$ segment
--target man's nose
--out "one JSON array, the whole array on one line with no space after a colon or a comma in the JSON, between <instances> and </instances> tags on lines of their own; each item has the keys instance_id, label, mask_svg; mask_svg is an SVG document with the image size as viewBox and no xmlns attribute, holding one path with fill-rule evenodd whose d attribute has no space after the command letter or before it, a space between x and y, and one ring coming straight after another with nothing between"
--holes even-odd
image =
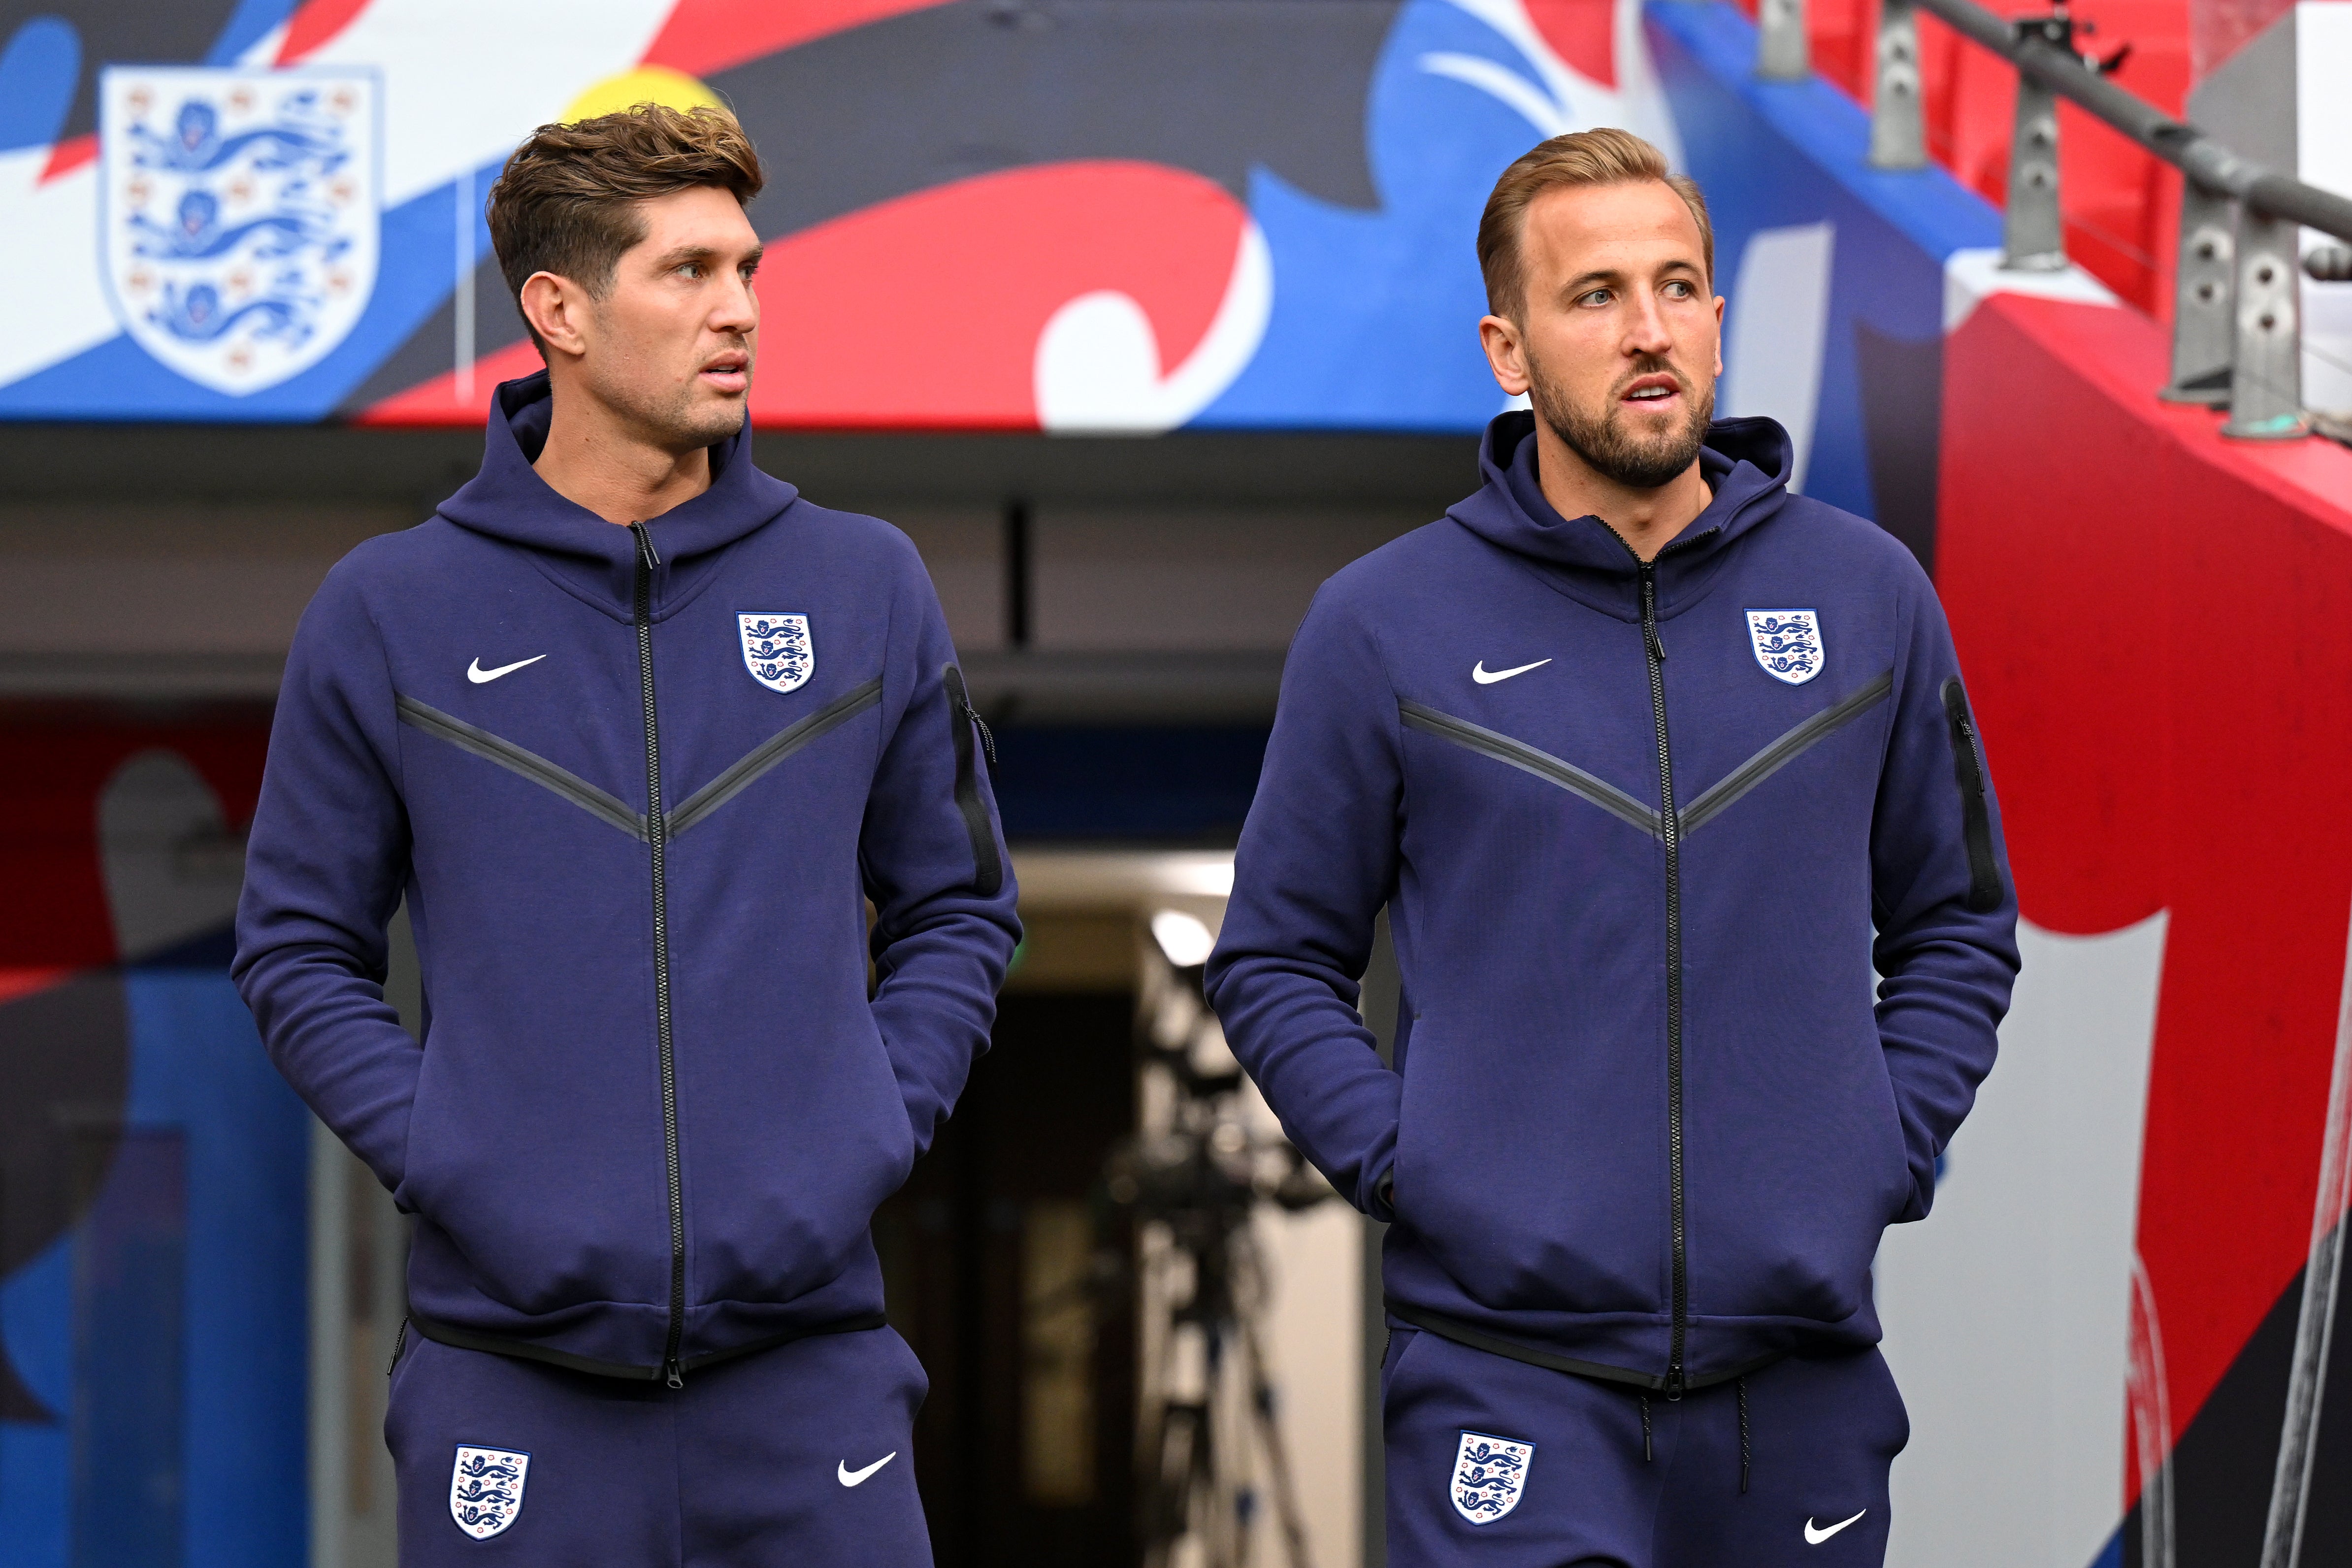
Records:
<instances>
[{"instance_id":1,"label":"man's nose","mask_svg":"<svg viewBox=\"0 0 2352 1568\"><path fill-rule=\"evenodd\" d=\"M723 332L747 333L757 327L760 312L759 301L751 280L738 274L723 290L709 323L712 330Z\"/></svg>"},{"instance_id":2,"label":"man's nose","mask_svg":"<svg viewBox=\"0 0 2352 1568\"><path fill-rule=\"evenodd\" d=\"M1629 354L1663 355L1672 348L1674 341L1658 297L1653 291L1640 290L1633 295L1632 316L1628 322L1624 348Z\"/></svg>"}]
</instances>

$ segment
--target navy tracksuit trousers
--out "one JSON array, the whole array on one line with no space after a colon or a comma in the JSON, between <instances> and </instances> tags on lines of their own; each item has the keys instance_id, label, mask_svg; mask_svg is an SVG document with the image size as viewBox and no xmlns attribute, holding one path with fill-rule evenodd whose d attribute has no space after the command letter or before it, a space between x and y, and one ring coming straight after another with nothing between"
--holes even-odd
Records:
<instances>
[{"instance_id":1,"label":"navy tracksuit trousers","mask_svg":"<svg viewBox=\"0 0 2352 1568\"><path fill-rule=\"evenodd\" d=\"M1890 1373L1875 1349L1781 1360L1743 1380L1691 1392L1677 1401L1580 1377L1471 1349L1426 1331L1395 1326L1383 1364L1389 1564L1398 1568L1853 1568L1882 1563L1888 1534L1890 1464L1908 1439L1908 1422Z\"/></svg>"},{"instance_id":2,"label":"navy tracksuit trousers","mask_svg":"<svg viewBox=\"0 0 2352 1568\"><path fill-rule=\"evenodd\" d=\"M541 1568L929 1568L931 1552L913 1468L912 1424L929 1385L918 1361L895 1331L886 1328L812 1337L688 1373L684 1388L607 1378L426 1341L412 1331L393 1374L385 1431L396 1468L402 1568L451 1568L496 1563Z\"/></svg>"}]
</instances>

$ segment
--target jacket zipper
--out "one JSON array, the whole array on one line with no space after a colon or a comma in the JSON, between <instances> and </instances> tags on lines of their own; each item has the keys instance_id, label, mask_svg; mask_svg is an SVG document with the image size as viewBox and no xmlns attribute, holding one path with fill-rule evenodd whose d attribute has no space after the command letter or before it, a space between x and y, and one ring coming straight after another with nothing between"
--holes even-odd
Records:
<instances>
[{"instance_id":1,"label":"jacket zipper","mask_svg":"<svg viewBox=\"0 0 2352 1568\"><path fill-rule=\"evenodd\" d=\"M979 791L973 736L976 731L992 777L996 761L992 735L971 702L959 667L950 663L942 668L942 679L950 702L955 761L955 799L965 822L974 858L974 889L979 897L992 898L1002 889L1003 868L988 811Z\"/></svg>"},{"instance_id":2,"label":"jacket zipper","mask_svg":"<svg viewBox=\"0 0 2352 1568\"><path fill-rule=\"evenodd\" d=\"M676 1089L665 867L667 832L662 791L651 632L653 577L660 560L645 522L629 524L637 546L634 602L634 618L642 693L648 793L647 831L651 855L652 917L658 1055L668 1202L670 1270L667 1328L662 1374L667 1387L676 1390L684 1386L680 1356L685 1314L685 1237Z\"/></svg>"},{"instance_id":3,"label":"jacket zipper","mask_svg":"<svg viewBox=\"0 0 2352 1568\"><path fill-rule=\"evenodd\" d=\"M1639 563L1641 604L1651 699L1661 774L1661 825L1664 842L1666 942L1668 1137L1669 1141L1672 1318L1669 1363L1663 1390L1668 1400L1679 1400L1685 1392L1687 1325L1687 1282L1683 1060L1683 990L1679 859L1680 831L1674 789L1663 668L1665 654L1658 630L1655 562Z\"/></svg>"},{"instance_id":4,"label":"jacket zipper","mask_svg":"<svg viewBox=\"0 0 2352 1568\"><path fill-rule=\"evenodd\" d=\"M1962 798L1964 838L1971 881L1965 907L1972 913L1989 913L1999 907L2004 897L1992 845L1985 767L1962 684L1957 676L1946 680L1941 692L1950 731L1957 780Z\"/></svg>"}]
</instances>

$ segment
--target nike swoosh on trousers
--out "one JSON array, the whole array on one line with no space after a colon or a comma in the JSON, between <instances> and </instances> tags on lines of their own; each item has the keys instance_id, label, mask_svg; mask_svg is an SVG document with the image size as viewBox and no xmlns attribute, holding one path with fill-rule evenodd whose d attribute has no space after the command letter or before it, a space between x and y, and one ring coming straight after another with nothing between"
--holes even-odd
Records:
<instances>
[{"instance_id":1,"label":"nike swoosh on trousers","mask_svg":"<svg viewBox=\"0 0 2352 1568\"><path fill-rule=\"evenodd\" d=\"M1809 1515L1802 1532L1808 1544L1818 1545L1832 1537L1861 1519L1867 1512L1866 1509L1847 1519L1826 1528L1817 1528Z\"/></svg>"},{"instance_id":2,"label":"nike swoosh on trousers","mask_svg":"<svg viewBox=\"0 0 2352 1568\"><path fill-rule=\"evenodd\" d=\"M837 1461L837 1479L844 1488L853 1488L858 1486L896 1458L896 1450L882 1458L856 1471L849 1471L845 1461Z\"/></svg>"}]
</instances>

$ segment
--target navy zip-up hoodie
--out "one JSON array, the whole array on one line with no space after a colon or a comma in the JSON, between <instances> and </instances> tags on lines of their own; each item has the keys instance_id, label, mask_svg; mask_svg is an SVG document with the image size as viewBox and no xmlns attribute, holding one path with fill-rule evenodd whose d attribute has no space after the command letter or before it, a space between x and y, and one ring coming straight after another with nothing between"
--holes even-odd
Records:
<instances>
[{"instance_id":1,"label":"navy zip-up hoodie","mask_svg":"<svg viewBox=\"0 0 2352 1568\"><path fill-rule=\"evenodd\" d=\"M714 446L711 488L640 529L616 528L556 494L532 470L551 406L544 373L498 389L481 471L422 526L366 542L334 567L300 622L280 693L239 909L235 975L279 1070L416 1218L408 1289L414 1323L432 1338L616 1375L674 1378L701 1363L808 1333L880 1322L882 1281L867 1226L952 1106L992 1026L994 995L1017 938L1013 891L976 733L936 595L912 543L883 521L820 509L752 466L748 433ZM422 1045L383 1001L387 920L405 895L425 982Z\"/></svg>"},{"instance_id":2,"label":"navy zip-up hoodie","mask_svg":"<svg viewBox=\"0 0 2352 1568\"><path fill-rule=\"evenodd\" d=\"M1927 1213L1937 1159L1990 1067L2016 968L2015 909L1993 800L1945 620L1927 578L1902 544L1866 521L1787 491L1788 437L1765 418L1717 422L1700 458L1714 501L1647 567L1597 518L1559 518L1537 484L1530 415L1495 420L1482 450L1485 486L1444 518L1360 559L1324 584L1296 637L1208 987L1232 1045L1295 1141L1358 1206L1390 1220L1383 1270L1393 1318L1506 1354L1669 1392L1729 1379L1799 1347L1876 1342L1869 1267L1884 1226ZM1393 1069L1382 1063L1354 1005L1383 905L1403 981Z\"/></svg>"}]
</instances>

